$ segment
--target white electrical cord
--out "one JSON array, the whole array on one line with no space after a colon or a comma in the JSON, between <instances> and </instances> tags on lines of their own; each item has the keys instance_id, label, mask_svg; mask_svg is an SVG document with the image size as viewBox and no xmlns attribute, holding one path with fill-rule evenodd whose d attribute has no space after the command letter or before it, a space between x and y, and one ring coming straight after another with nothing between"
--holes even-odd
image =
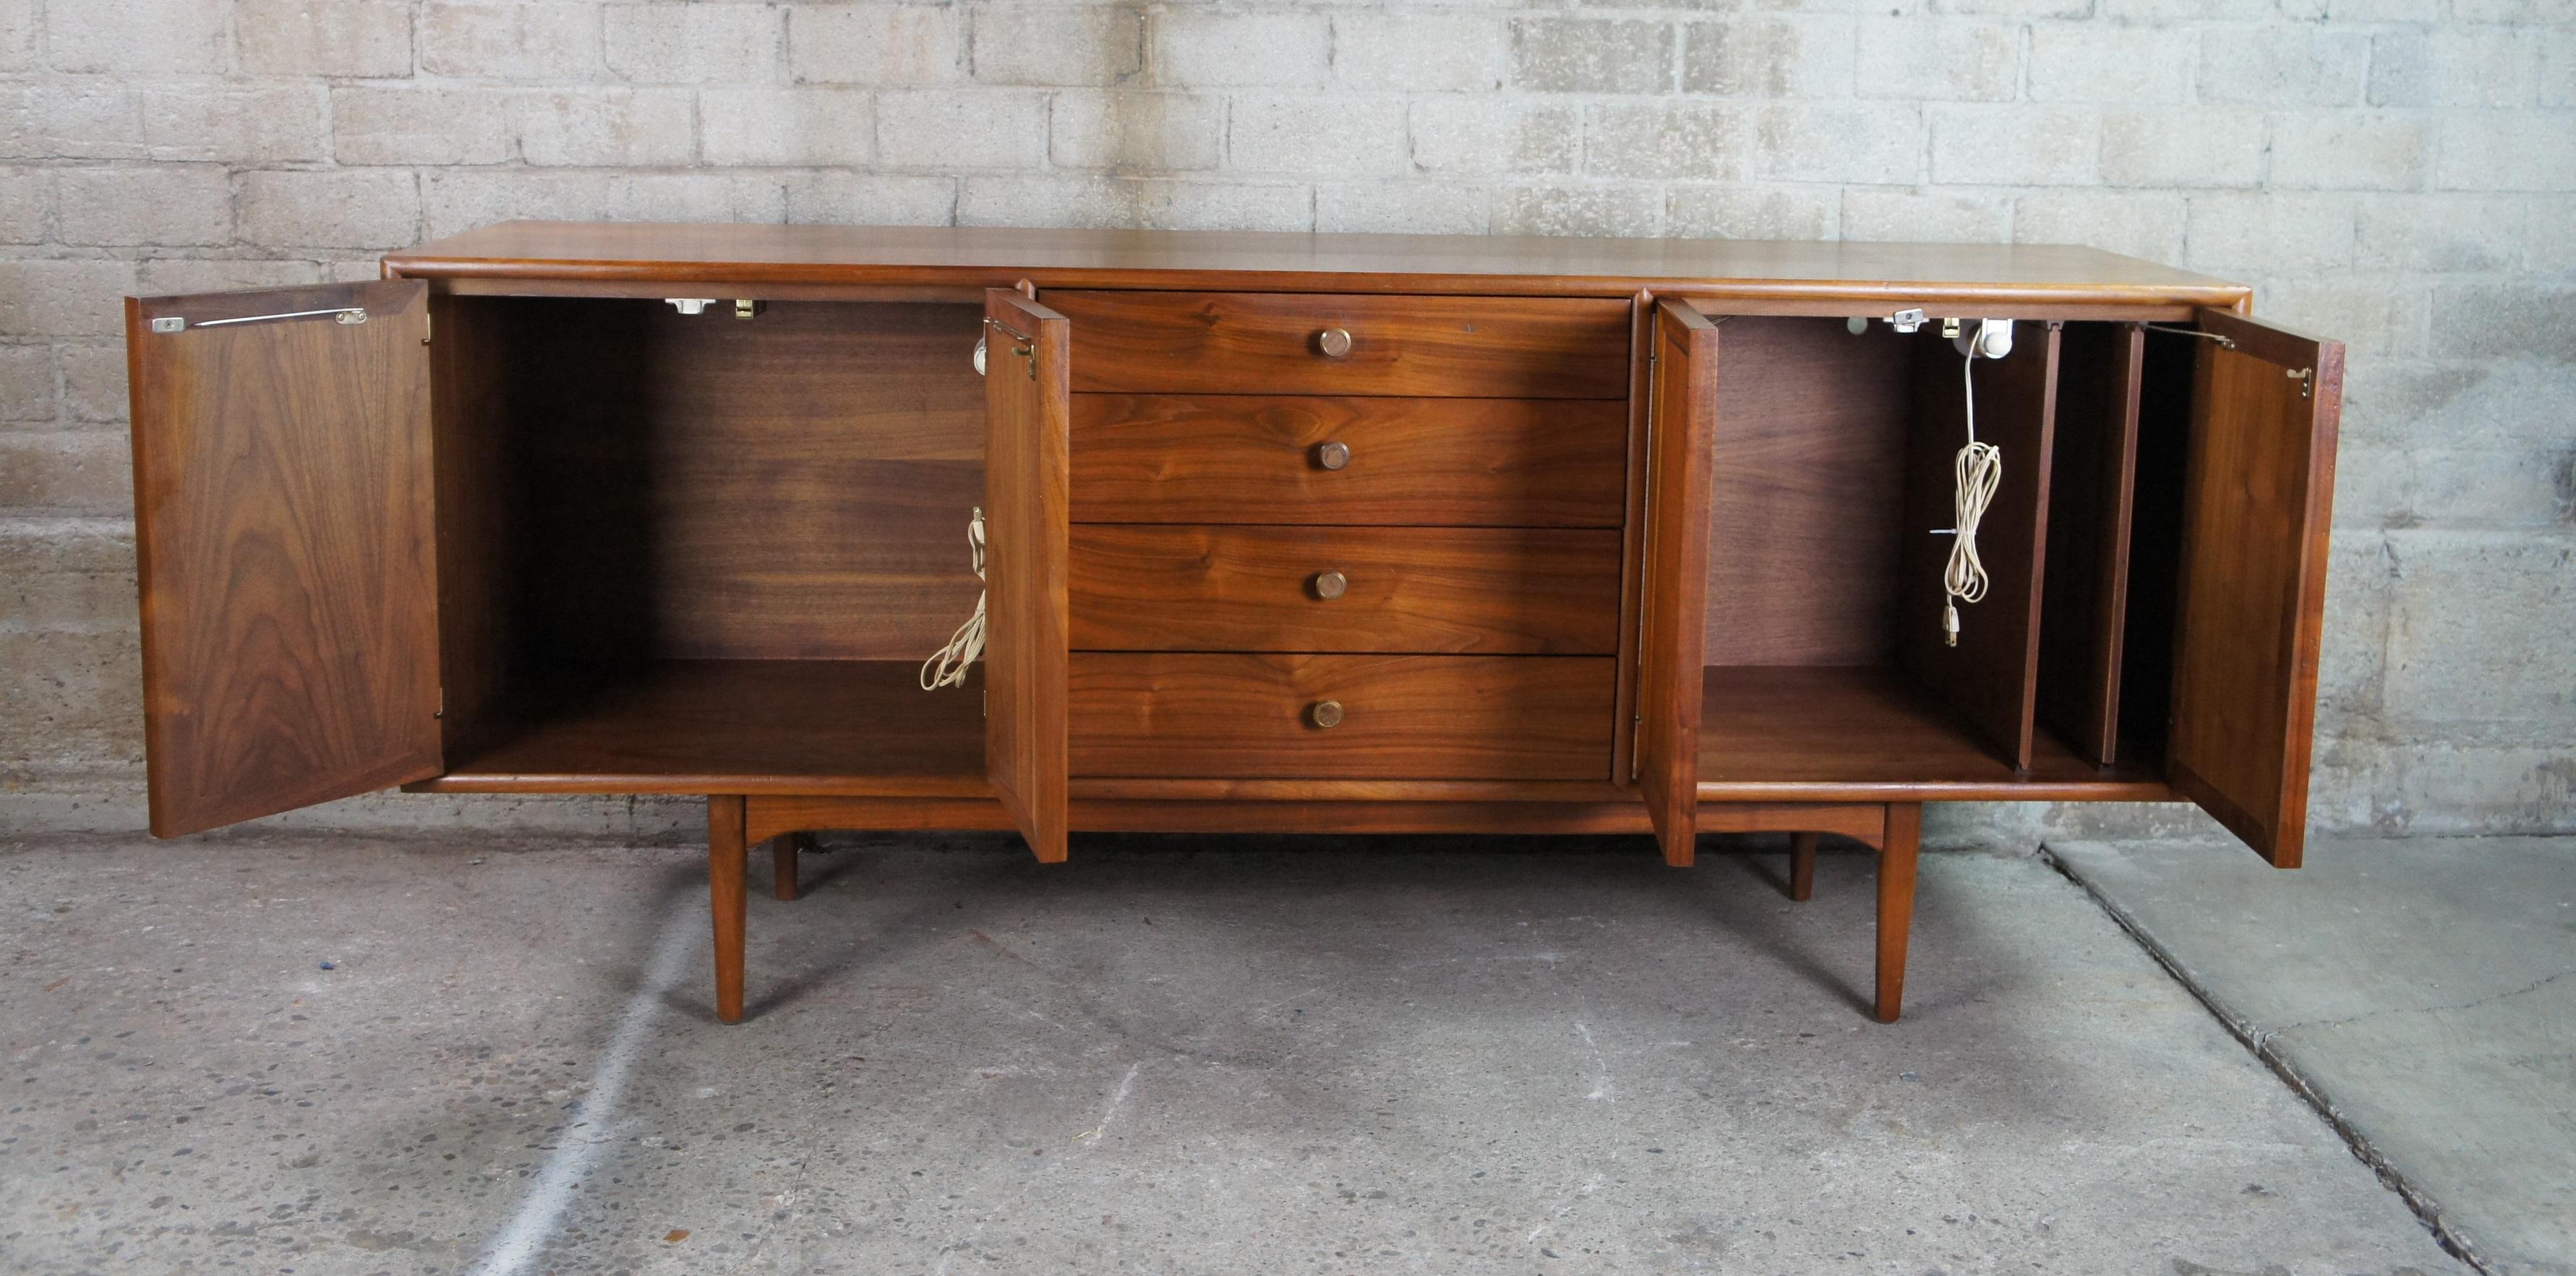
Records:
<instances>
[{"instance_id":1,"label":"white electrical cord","mask_svg":"<svg viewBox=\"0 0 2576 1276\"><path fill-rule=\"evenodd\" d=\"M1954 465L1954 539L1944 575L1945 601L1942 622L1946 645L1957 646L1961 627L1957 604L1974 604L1985 595L1989 579L1976 550L1977 529L1998 488L2002 472L1999 448L1976 440L1974 425L1973 369L1975 358L1974 347L1963 362L1963 383L1966 393L1967 444L1956 454Z\"/></svg>"},{"instance_id":2,"label":"white electrical cord","mask_svg":"<svg viewBox=\"0 0 2576 1276\"><path fill-rule=\"evenodd\" d=\"M945 686L962 686L969 668L985 650L986 596L980 592L972 616L959 626L945 646L921 666L920 685L925 692ZM980 581L985 575L985 526L980 507L973 509L968 532L975 573Z\"/></svg>"}]
</instances>

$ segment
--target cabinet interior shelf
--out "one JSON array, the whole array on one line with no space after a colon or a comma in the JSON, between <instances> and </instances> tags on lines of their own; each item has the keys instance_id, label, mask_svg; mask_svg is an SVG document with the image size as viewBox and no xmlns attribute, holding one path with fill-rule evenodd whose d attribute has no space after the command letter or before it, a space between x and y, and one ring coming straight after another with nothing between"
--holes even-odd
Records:
<instances>
[{"instance_id":1,"label":"cabinet interior shelf","mask_svg":"<svg viewBox=\"0 0 2576 1276\"><path fill-rule=\"evenodd\" d=\"M1936 789L1943 798L2010 800L2065 798L2163 798L2166 788L2153 767L2134 762L2103 768L2077 757L2046 730L2035 733L2032 768L2019 773L1898 671L1884 666L1826 667L1727 666L1705 669L1698 776L1702 794L1709 797L1864 798L1883 788Z\"/></svg>"},{"instance_id":2,"label":"cabinet interior shelf","mask_svg":"<svg viewBox=\"0 0 2576 1276\"><path fill-rule=\"evenodd\" d=\"M988 797L979 686L923 692L912 662L853 660L667 659L532 699L530 707L448 762L447 774L413 787L425 791L644 793L787 792L899 797Z\"/></svg>"},{"instance_id":3,"label":"cabinet interior shelf","mask_svg":"<svg viewBox=\"0 0 2576 1276\"><path fill-rule=\"evenodd\" d=\"M446 792L604 792L695 795L711 791L830 793L838 795L928 798L987 798L980 685L923 693L911 662L868 660L667 659L533 695L524 711L448 759L447 774L413 787ZM2150 764L2095 768L2042 731L2030 771L2018 774L1892 667L1736 667L1706 669L1699 780L1705 794L1858 801L1897 787L1960 798L2163 797L2165 787Z\"/></svg>"}]
</instances>

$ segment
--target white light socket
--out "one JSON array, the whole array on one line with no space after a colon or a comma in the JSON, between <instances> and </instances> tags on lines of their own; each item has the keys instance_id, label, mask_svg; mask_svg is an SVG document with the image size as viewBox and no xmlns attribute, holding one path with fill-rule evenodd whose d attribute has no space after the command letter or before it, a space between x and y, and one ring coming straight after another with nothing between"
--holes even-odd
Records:
<instances>
[{"instance_id":1,"label":"white light socket","mask_svg":"<svg viewBox=\"0 0 2576 1276\"><path fill-rule=\"evenodd\" d=\"M1980 319L1972 331L1954 339L1954 345L1964 356L2003 359L2012 349L2013 321L2009 319Z\"/></svg>"}]
</instances>

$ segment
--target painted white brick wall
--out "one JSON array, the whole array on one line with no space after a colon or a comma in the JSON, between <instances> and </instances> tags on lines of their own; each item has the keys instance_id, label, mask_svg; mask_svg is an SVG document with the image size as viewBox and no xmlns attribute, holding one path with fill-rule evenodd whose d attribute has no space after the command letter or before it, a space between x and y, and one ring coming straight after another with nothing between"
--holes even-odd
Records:
<instances>
[{"instance_id":1,"label":"painted white brick wall","mask_svg":"<svg viewBox=\"0 0 2576 1276\"><path fill-rule=\"evenodd\" d=\"M1528 4L1505 0L895 4L663 0L0 0L0 821L130 826L140 748L118 295L371 276L379 252L507 216L2081 242L2248 280L2265 315L2351 342L2315 811L2322 829L2576 831L2576 4L2555 0L1717 0ZM466 804L439 813L607 830L670 826L668 817L612 804ZM2117 813L2036 808L1970 817L2022 828L2097 827ZM319 818L399 823L401 803L368 803Z\"/></svg>"}]
</instances>

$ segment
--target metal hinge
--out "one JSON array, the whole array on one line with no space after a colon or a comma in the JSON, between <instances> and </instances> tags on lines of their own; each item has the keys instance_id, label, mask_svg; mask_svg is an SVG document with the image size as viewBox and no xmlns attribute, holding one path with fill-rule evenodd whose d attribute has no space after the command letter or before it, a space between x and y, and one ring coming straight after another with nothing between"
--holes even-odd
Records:
<instances>
[{"instance_id":1,"label":"metal hinge","mask_svg":"<svg viewBox=\"0 0 2576 1276\"><path fill-rule=\"evenodd\" d=\"M445 690L443 686L438 689L438 705L433 715L434 718L443 719L447 704L447 699Z\"/></svg>"},{"instance_id":2,"label":"metal hinge","mask_svg":"<svg viewBox=\"0 0 2576 1276\"><path fill-rule=\"evenodd\" d=\"M2232 350L2237 349L2237 343L2229 336L2200 329L2148 322L2141 322L2137 326L2143 330L2208 340L2217 344L2221 349Z\"/></svg>"},{"instance_id":3,"label":"metal hinge","mask_svg":"<svg viewBox=\"0 0 2576 1276\"><path fill-rule=\"evenodd\" d=\"M329 316L341 325L359 325L367 322L368 314L363 307L341 307L254 315L200 321L194 326L204 328L314 317ZM176 333L184 331L189 325L184 317L170 316L151 319L150 330L156 333Z\"/></svg>"},{"instance_id":4,"label":"metal hinge","mask_svg":"<svg viewBox=\"0 0 2576 1276\"><path fill-rule=\"evenodd\" d=\"M1012 347L1011 353L1023 357L1026 362L1029 378L1034 381L1037 377L1037 366L1035 340L987 316L984 321L989 329L1002 333L1010 340Z\"/></svg>"},{"instance_id":5,"label":"metal hinge","mask_svg":"<svg viewBox=\"0 0 2576 1276\"><path fill-rule=\"evenodd\" d=\"M2314 368L2302 368L2287 371L2286 375L2291 379L2300 382L2300 396L2303 400L2312 398L2314 385Z\"/></svg>"}]
</instances>

